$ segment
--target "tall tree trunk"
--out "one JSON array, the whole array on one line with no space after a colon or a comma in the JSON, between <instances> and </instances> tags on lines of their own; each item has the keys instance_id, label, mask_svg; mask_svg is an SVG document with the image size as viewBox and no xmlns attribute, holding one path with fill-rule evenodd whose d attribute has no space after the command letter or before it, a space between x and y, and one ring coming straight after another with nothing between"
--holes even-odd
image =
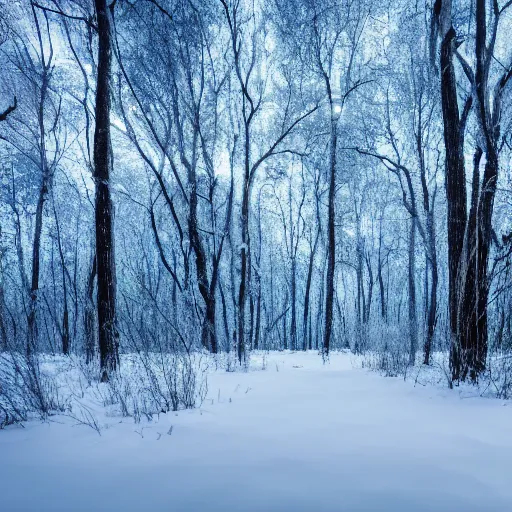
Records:
<instances>
[{"instance_id":1,"label":"tall tree trunk","mask_svg":"<svg viewBox=\"0 0 512 512\"><path fill-rule=\"evenodd\" d=\"M320 290L318 295L315 328L315 350L320 350L321 348L320 344L322 339L322 329L323 325L322 318L324 311L326 287L324 286L319 286ZM325 276L327 263L327 255L324 256L321 274L323 276Z\"/></svg>"},{"instance_id":2,"label":"tall tree trunk","mask_svg":"<svg viewBox=\"0 0 512 512\"><path fill-rule=\"evenodd\" d=\"M283 324L283 349L286 350L289 348L288 343L288 338L287 321L287 317L288 307L287 309L288 296L286 296L286 300L284 304L284 313L282 318Z\"/></svg>"},{"instance_id":3,"label":"tall tree trunk","mask_svg":"<svg viewBox=\"0 0 512 512\"><path fill-rule=\"evenodd\" d=\"M374 284L373 275L373 271L371 261L371 259L368 254L365 257L366 266L368 273L368 294L365 306L364 321L365 324L368 324L370 320L371 308L372 299L373 293L373 282Z\"/></svg>"},{"instance_id":4,"label":"tall tree trunk","mask_svg":"<svg viewBox=\"0 0 512 512\"><path fill-rule=\"evenodd\" d=\"M360 232L360 219L358 214L357 219L356 240L357 246L357 256L356 277L357 285L356 308L356 337L354 345L354 351L357 355L362 352L364 341L365 317L364 317L366 308L363 275L363 253L362 240Z\"/></svg>"},{"instance_id":5,"label":"tall tree trunk","mask_svg":"<svg viewBox=\"0 0 512 512\"><path fill-rule=\"evenodd\" d=\"M328 198L327 255L326 289L325 308L325 318L323 350L323 355L325 359L329 355L333 316L334 284L335 268L335 202L336 180L337 127L337 121L331 113L331 129L330 152L329 185Z\"/></svg>"},{"instance_id":6,"label":"tall tree trunk","mask_svg":"<svg viewBox=\"0 0 512 512\"><path fill-rule=\"evenodd\" d=\"M423 203L423 208L426 220L426 228L423 236L425 247L425 307L426 333L423 350L423 361L425 365L429 365L436 323L437 305L438 271L437 254L435 234L435 224L434 211L437 186L434 187L434 191L431 198L428 187L422 128L423 124L423 88L417 98L418 114L416 138L416 148L420 169L420 176L422 189ZM431 277L430 290L429 294L429 271ZM414 195L411 190L411 197Z\"/></svg>"},{"instance_id":7,"label":"tall tree trunk","mask_svg":"<svg viewBox=\"0 0 512 512\"><path fill-rule=\"evenodd\" d=\"M203 347L213 352L217 352L217 347L215 317L216 310L215 289L211 290L209 281L205 249L199 234L197 214L197 205L198 199L197 190L196 159L195 154L191 162L185 161L188 172L188 185L190 193L189 198L189 210L188 223L190 244L195 256L196 272L198 286L200 294L205 304L205 313L202 325L201 339ZM194 133L193 147L196 148L197 140L197 129ZM196 128L199 123L198 117L195 121Z\"/></svg>"},{"instance_id":8,"label":"tall tree trunk","mask_svg":"<svg viewBox=\"0 0 512 512\"><path fill-rule=\"evenodd\" d=\"M378 260L377 277L379 285L380 300L381 310L381 317L385 324L387 321L387 307L383 275L383 264L381 255L382 247L382 219L381 217L379 228L379 237Z\"/></svg>"},{"instance_id":9,"label":"tall tree trunk","mask_svg":"<svg viewBox=\"0 0 512 512\"><path fill-rule=\"evenodd\" d=\"M262 303L261 290L261 277L258 276L257 280L258 282L258 288L256 302L256 321L255 328L254 345L254 349L257 350L260 348L261 324L261 307Z\"/></svg>"},{"instance_id":10,"label":"tall tree trunk","mask_svg":"<svg viewBox=\"0 0 512 512\"><path fill-rule=\"evenodd\" d=\"M308 317L311 323L311 318L309 314L310 304L310 294L312 278L313 270L314 260L317 244L319 237L319 231L318 231L313 245L311 248L309 259L304 300L303 328L303 349L306 350L307 346L307 337ZM311 338L309 341L309 348L311 351Z\"/></svg>"},{"instance_id":11,"label":"tall tree trunk","mask_svg":"<svg viewBox=\"0 0 512 512\"><path fill-rule=\"evenodd\" d=\"M254 346L254 323L255 319L254 308L254 301L252 285L253 280L252 271L252 255L251 251L248 251L248 283L250 283L249 288L249 346L251 351Z\"/></svg>"},{"instance_id":12,"label":"tall tree trunk","mask_svg":"<svg viewBox=\"0 0 512 512\"><path fill-rule=\"evenodd\" d=\"M208 294L208 299L206 306L205 316L202 327L202 340L203 346L209 350L213 353L217 353L218 349L217 345L216 326L215 328L216 320L216 304L215 295Z\"/></svg>"},{"instance_id":13,"label":"tall tree trunk","mask_svg":"<svg viewBox=\"0 0 512 512\"><path fill-rule=\"evenodd\" d=\"M313 316L312 309L309 314L309 326L308 345L308 349L311 350L312 350L313 346Z\"/></svg>"},{"instance_id":14,"label":"tall tree trunk","mask_svg":"<svg viewBox=\"0 0 512 512\"><path fill-rule=\"evenodd\" d=\"M35 228L33 241L32 260L32 270L30 292L30 302L27 322L28 324L28 333L27 354L33 353L37 348L37 324L36 319L39 288L40 266L40 250L43 221L43 213L46 196L48 191L45 178L43 176L43 182L40 189L36 211Z\"/></svg>"},{"instance_id":15,"label":"tall tree trunk","mask_svg":"<svg viewBox=\"0 0 512 512\"><path fill-rule=\"evenodd\" d=\"M290 347L292 351L297 350L297 323L296 316L297 318L296 309L296 261L295 256L292 256L291 267L291 313L290 336Z\"/></svg>"},{"instance_id":16,"label":"tall tree trunk","mask_svg":"<svg viewBox=\"0 0 512 512\"><path fill-rule=\"evenodd\" d=\"M500 135L501 93L512 74L507 70L493 91L494 99L494 111L491 111L488 88L490 58L494 48L494 41L488 49L487 36L486 0L476 0L476 26L475 49L476 58L475 85L477 114L485 149L486 159L482 184L479 188L479 167L482 150L477 148L474 161L472 201L467 231L467 252L466 256L469 275L464 288L463 319L460 326L461 340L461 378L465 379L468 375L474 381L485 368L488 344L487 307L488 295L488 261L490 249L492 226L492 216L498 176L498 142Z\"/></svg>"},{"instance_id":17,"label":"tall tree trunk","mask_svg":"<svg viewBox=\"0 0 512 512\"><path fill-rule=\"evenodd\" d=\"M441 75L441 91L446 159L445 164L445 181L447 201L448 262L449 278L449 310L451 339L450 366L453 380L458 380L461 375L461 350L458 332L458 308L461 297L461 291L458 285L458 273L462 261L467 215L465 174L463 152L464 128L461 124L458 105L457 86L453 60L454 56L456 33L451 25L443 36L441 47L440 63Z\"/></svg>"},{"instance_id":18,"label":"tall tree trunk","mask_svg":"<svg viewBox=\"0 0 512 512\"><path fill-rule=\"evenodd\" d=\"M111 35L111 19L106 0L95 0L98 35L98 59L95 116L96 121L94 139L94 176L96 189L95 196L96 252L97 286L98 334L100 357L101 377L102 381L108 381L110 374L119 368L119 334L117 329L116 308L116 280L114 246L114 213L110 190L111 153L110 140L110 116L111 102L110 93L112 52Z\"/></svg>"},{"instance_id":19,"label":"tall tree trunk","mask_svg":"<svg viewBox=\"0 0 512 512\"><path fill-rule=\"evenodd\" d=\"M85 301L84 323L85 341L86 363L89 364L94 360L95 350L95 325L94 302L93 296L94 292L94 282L96 275L96 255L94 252L92 259L87 284L87 291Z\"/></svg>"},{"instance_id":20,"label":"tall tree trunk","mask_svg":"<svg viewBox=\"0 0 512 512\"><path fill-rule=\"evenodd\" d=\"M480 183L479 168L483 152L481 148L477 147L474 155L470 210L468 217L463 257L459 271L459 284L461 292L461 299L459 305L458 339L460 354L460 376L463 381L466 377L470 366L473 361L472 347L476 346L478 305L477 307L478 291L477 275L478 271L478 244L477 235L479 188Z\"/></svg>"},{"instance_id":21,"label":"tall tree trunk","mask_svg":"<svg viewBox=\"0 0 512 512\"><path fill-rule=\"evenodd\" d=\"M450 363L453 380L466 379L468 375L474 382L485 368L488 342L487 321L488 279L488 265L492 228L492 217L498 174L498 143L500 136L501 96L512 74L508 69L492 89L488 84L490 70L496 37L487 38L487 0L475 0L475 68L473 84L480 140L486 155L484 174L481 187L479 187L479 165L483 151L477 147L474 163L471 208L468 219L466 208L466 195L464 165L464 126L471 100L467 101L460 121L457 106L457 91L453 64L454 48L456 35L453 26L445 31L441 48L442 90L443 113L446 154L446 179L447 185L450 288L450 324L452 336ZM494 7L495 30L501 13L496 3ZM445 17L451 17L451 13L445 11ZM493 101L491 106L491 90Z\"/></svg>"},{"instance_id":22,"label":"tall tree trunk","mask_svg":"<svg viewBox=\"0 0 512 512\"><path fill-rule=\"evenodd\" d=\"M429 255L429 266L431 275L430 292L428 301L427 322L427 329L424 347L424 364L429 366L437 317L437 293L439 277L438 272L437 253L435 243L435 233L433 211L427 212L427 219L426 223L427 229L427 242L430 246Z\"/></svg>"},{"instance_id":23,"label":"tall tree trunk","mask_svg":"<svg viewBox=\"0 0 512 512\"><path fill-rule=\"evenodd\" d=\"M3 261L0 255L0 352L6 351L8 347L8 342L6 325L5 316L5 306L4 283L4 274ZM2 242L2 227L0 223L0 245Z\"/></svg>"},{"instance_id":24,"label":"tall tree trunk","mask_svg":"<svg viewBox=\"0 0 512 512\"><path fill-rule=\"evenodd\" d=\"M245 315L247 290L250 284L248 281L248 262L250 246L249 231L249 210L251 178L250 163L250 123L245 121L244 152L244 176L242 196L241 221L242 240L241 249L241 260L240 281L238 297L238 355L239 363L242 364L242 359L245 359L246 350L245 333Z\"/></svg>"},{"instance_id":25,"label":"tall tree trunk","mask_svg":"<svg viewBox=\"0 0 512 512\"><path fill-rule=\"evenodd\" d=\"M416 304L415 267L416 269L415 260L416 230L416 221L415 217L411 217L410 222L411 222L409 242L408 259L408 278L409 300L408 312L409 322L409 336L410 340L409 361L409 365L413 366L415 363L418 346L418 330Z\"/></svg>"},{"instance_id":26,"label":"tall tree trunk","mask_svg":"<svg viewBox=\"0 0 512 512\"><path fill-rule=\"evenodd\" d=\"M221 298L223 318L224 332L225 337L226 341L226 351L229 353L231 350L231 339L229 329L228 317L227 312L227 306L224 292L222 284L222 280L219 280L219 290Z\"/></svg>"},{"instance_id":27,"label":"tall tree trunk","mask_svg":"<svg viewBox=\"0 0 512 512\"><path fill-rule=\"evenodd\" d=\"M6 324L4 314L4 294L3 287L0 283L0 352L7 351L8 347L8 342Z\"/></svg>"},{"instance_id":28,"label":"tall tree trunk","mask_svg":"<svg viewBox=\"0 0 512 512\"><path fill-rule=\"evenodd\" d=\"M248 179L244 187L242 210L242 235L241 258L241 270L238 298L238 355L239 363L242 364L242 358L245 357L245 315L247 271L248 234L248 215L249 209L248 190L244 190L249 186Z\"/></svg>"},{"instance_id":29,"label":"tall tree trunk","mask_svg":"<svg viewBox=\"0 0 512 512\"><path fill-rule=\"evenodd\" d=\"M50 70L52 55L52 51L47 63L42 42L38 19L34 11L33 11L39 42L41 73L41 82L38 106L38 117L39 139L38 143L39 153L39 162L41 174L41 182L36 210L35 227L33 243L32 262L32 274L30 292L30 301L28 317L28 332L27 355L37 349L37 307L39 291L40 257L40 250L43 221L44 205L49 188L51 184L46 151L45 106L46 108L50 74Z\"/></svg>"},{"instance_id":30,"label":"tall tree trunk","mask_svg":"<svg viewBox=\"0 0 512 512\"><path fill-rule=\"evenodd\" d=\"M54 201L53 199L53 208L57 233L57 242L62 274L63 298L63 306L62 329L61 337L62 345L62 351L64 355L68 355L70 346L69 314L68 306L67 289L66 270L64 254L61 237L60 229L60 225Z\"/></svg>"}]
</instances>

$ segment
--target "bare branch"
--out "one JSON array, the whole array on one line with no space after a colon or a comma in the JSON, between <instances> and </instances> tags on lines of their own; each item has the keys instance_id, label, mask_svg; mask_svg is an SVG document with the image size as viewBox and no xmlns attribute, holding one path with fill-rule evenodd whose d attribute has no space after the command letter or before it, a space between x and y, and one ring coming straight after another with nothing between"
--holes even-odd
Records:
<instances>
[{"instance_id":1,"label":"bare branch","mask_svg":"<svg viewBox=\"0 0 512 512\"><path fill-rule=\"evenodd\" d=\"M4 112L0 114L0 121L4 121L8 118L6 117L15 110L17 106L17 98L15 95L14 98L13 104L8 107Z\"/></svg>"},{"instance_id":2,"label":"bare branch","mask_svg":"<svg viewBox=\"0 0 512 512\"><path fill-rule=\"evenodd\" d=\"M44 11L59 15L69 19L85 22L87 25L97 31L97 26L93 23L91 18L87 18L82 16L76 16L68 14L60 10L50 8L42 5L36 2L31 2L32 6Z\"/></svg>"}]
</instances>

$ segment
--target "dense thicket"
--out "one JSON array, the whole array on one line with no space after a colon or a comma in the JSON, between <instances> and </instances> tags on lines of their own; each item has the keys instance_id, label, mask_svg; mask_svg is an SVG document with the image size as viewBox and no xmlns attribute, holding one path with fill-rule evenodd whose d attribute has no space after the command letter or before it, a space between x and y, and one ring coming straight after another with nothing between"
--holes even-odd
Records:
<instances>
[{"instance_id":1,"label":"dense thicket","mask_svg":"<svg viewBox=\"0 0 512 512\"><path fill-rule=\"evenodd\" d=\"M353 0L94 0L24 0L0 4L0 80L0 350L24 353L86 353L88 363L100 364L104 381L118 368L120 353L144 350L173 353L230 352L242 366L253 349L321 350L326 359L330 350L345 348L382 354L382 360L431 363L435 351L450 353L450 382L480 377L490 357L511 353L512 174L510 170L512 57L507 41L512 22L512 3L505 0L439 0L432 2Z\"/></svg>"}]
</instances>

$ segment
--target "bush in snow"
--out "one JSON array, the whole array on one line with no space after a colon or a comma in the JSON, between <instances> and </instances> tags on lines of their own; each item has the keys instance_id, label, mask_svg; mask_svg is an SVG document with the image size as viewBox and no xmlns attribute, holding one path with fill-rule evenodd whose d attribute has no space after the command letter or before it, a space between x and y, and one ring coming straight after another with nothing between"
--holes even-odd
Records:
<instances>
[{"instance_id":1,"label":"bush in snow","mask_svg":"<svg viewBox=\"0 0 512 512\"><path fill-rule=\"evenodd\" d=\"M207 392L207 382L206 373L208 366L208 360L201 354L165 354L144 352L139 354L128 354L123 357L121 371L112 377L108 383L99 384L96 389L97 396L105 407L111 407L114 415L119 414L126 417L132 417L136 423L145 418L149 420L155 415L166 412L193 408L201 404Z\"/></svg>"},{"instance_id":2,"label":"bush in snow","mask_svg":"<svg viewBox=\"0 0 512 512\"><path fill-rule=\"evenodd\" d=\"M44 420L50 415L66 411L69 407L68 401L61 393L54 377L49 372L42 370L40 357L36 355L23 355L16 352L0 354L0 429L10 424L20 423L34 416Z\"/></svg>"},{"instance_id":3,"label":"bush in snow","mask_svg":"<svg viewBox=\"0 0 512 512\"><path fill-rule=\"evenodd\" d=\"M396 327L385 325L372 326L371 332L369 338L372 341L367 350L363 353L361 361L363 367L380 372L384 375L391 377L402 376L406 374L408 366L407 333Z\"/></svg>"},{"instance_id":4,"label":"bush in snow","mask_svg":"<svg viewBox=\"0 0 512 512\"><path fill-rule=\"evenodd\" d=\"M507 399L512 399L512 353L501 353L489 358L487 371L484 375L484 382L486 382L490 393L498 398Z\"/></svg>"}]
</instances>

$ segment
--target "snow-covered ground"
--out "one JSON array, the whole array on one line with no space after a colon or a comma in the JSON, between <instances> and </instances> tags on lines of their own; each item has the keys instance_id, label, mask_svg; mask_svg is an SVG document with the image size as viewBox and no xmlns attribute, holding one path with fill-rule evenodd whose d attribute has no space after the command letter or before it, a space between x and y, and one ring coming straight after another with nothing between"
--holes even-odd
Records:
<instances>
[{"instance_id":1,"label":"snow-covered ground","mask_svg":"<svg viewBox=\"0 0 512 512\"><path fill-rule=\"evenodd\" d=\"M164 414L136 425L132 419L109 416L97 411L101 434L67 417L55 416L47 424L34 421L0 431L0 511L128 512L133 511L290 511L473 512L512 511L512 403L464 395L434 386L421 386L354 368L351 355L334 353L325 367L317 353L274 353L266 356L266 369L262 371L262 355L253 356L251 371L244 373L213 372L209 376L207 397L200 409Z\"/></svg>"}]
</instances>

